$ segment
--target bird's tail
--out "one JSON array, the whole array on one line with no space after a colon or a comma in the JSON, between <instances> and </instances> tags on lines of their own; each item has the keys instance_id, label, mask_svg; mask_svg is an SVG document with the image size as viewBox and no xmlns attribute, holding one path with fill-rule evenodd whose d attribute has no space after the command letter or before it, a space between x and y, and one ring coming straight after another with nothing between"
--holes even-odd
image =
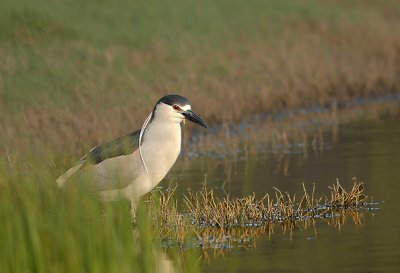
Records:
<instances>
[{"instance_id":1,"label":"bird's tail","mask_svg":"<svg viewBox=\"0 0 400 273\"><path fill-rule=\"evenodd\" d=\"M60 189L64 188L65 184L68 180L68 179L79 171L83 164L83 163L84 162L78 164L78 165L71 168L63 174L56 179L56 182L58 186Z\"/></svg>"}]
</instances>

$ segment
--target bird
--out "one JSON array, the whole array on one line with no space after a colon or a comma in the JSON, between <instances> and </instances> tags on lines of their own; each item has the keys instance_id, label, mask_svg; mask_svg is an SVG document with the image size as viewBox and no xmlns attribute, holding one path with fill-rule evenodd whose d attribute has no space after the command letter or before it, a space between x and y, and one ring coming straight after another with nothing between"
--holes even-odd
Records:
<instances>
[{"instance_id":1,"label":"bird","mask_svg":"<svg viewBox=\"0 0 400 273\"><path fill-rule=\"evenodd\" d=\"M156 187L169 171L176 161L181 150L181 137L182 133L181 124L188 120L205 128L207 127L203 120L192 111L190 102L187 98L180 95L166 95L158 100L153 110L148 116L140 129L89 150L74 166L58 177L56 181L58 188L63 189L71 181L85 181L89 186L90 190L96 192L102 201L112 201L126 199L130 201L132 218L135 218L136 210L141 196L146 194ZM80 176L85 178L79 180Z\"/></svg>"}]
</instances>

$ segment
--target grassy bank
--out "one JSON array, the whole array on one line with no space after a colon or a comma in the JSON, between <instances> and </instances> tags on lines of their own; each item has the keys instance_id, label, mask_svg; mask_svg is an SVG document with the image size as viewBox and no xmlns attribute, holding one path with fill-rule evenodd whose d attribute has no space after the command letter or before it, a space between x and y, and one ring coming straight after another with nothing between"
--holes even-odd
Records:
<instances>
[{"instance_id":1,"label":"grassy bank","mask_svg":"<svg viewBox=\"0 0 400 273\"><path fill-rule=\"evenodd\" d=\"M80 154L87 148L138 128L161 95L177 92L191 98L194 108L210 124L235 121L264 111L277 112L299 106L326 105L333 100L346 100L354 97L377 96L399 90L400 53L400 9L396 0L376 1L277 1L179 1L121 1L117 3L106 1L17 1L3 0L0 5L0 122L2 128L0 152L7 155L24 154L29 150L36 154Z\"/></svg>"}]
</instances>

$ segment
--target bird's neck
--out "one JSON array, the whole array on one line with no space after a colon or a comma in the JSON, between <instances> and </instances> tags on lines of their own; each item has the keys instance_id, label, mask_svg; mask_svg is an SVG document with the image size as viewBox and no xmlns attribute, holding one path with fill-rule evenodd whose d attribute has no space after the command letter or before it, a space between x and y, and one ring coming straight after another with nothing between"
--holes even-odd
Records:
<instances>
[{"instance_id":1,"label":"bird's neck","mask_svg":"<svg viewBox=\"0 0 400 273\"><path fill-rule=\"evenodd\" d=\"M164 142L162 140L170 141L173 140L178 141L180 145L181 137L181 126L180 122L160 120L158 119L153 119L151 123L148 125L144 136L146 142L147 137L156 140L155 142L151 141L153 143L160 143Z\"/></svg>"}]
</instances>

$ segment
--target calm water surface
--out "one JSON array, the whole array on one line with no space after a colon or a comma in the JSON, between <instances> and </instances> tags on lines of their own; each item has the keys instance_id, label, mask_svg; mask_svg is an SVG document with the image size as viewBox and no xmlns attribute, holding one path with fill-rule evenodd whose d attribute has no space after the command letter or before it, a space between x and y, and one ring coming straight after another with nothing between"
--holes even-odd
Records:
<instances>
[{"instance_id":1,"label":"calm water surface","mask_svg":"<svg viewBox=\"0 0 400 273\"><path fill-rule=\"evenodd\" d=\"M332 185L337 178L346 189L350 187L352 177L356 177L365 183L366 193L378 201L379 210L365 213L360 227L350 219L339 229L322 221L317 221L315 228L302 229L296 228L292 234L282 233L278 227L270 237L266 234L256 239L255 247L248 248L242 247L231 248L225 251L224 257L217 256L202 264L202 272L388 272L400 272L400 118L375 121L361 121L340 126L335 136L327 132L323 151L314 152L310 148L306 159L301 146L294 146L288 151L273 149L267 145L261 146L256 154L235 156L235 158L201 158L181 159L180 165L187 166L181 169L175 169L172 176L177 178L172 183L178 183L180 189L191 188L199 189L204 181L220 195L242 196L254 192L261 196L266 192L273 193L273 187L292 193L301 193L302 183L309 187L315 182L318 195L329 193L328 186Z\"/></svg>"}]
</instances>

